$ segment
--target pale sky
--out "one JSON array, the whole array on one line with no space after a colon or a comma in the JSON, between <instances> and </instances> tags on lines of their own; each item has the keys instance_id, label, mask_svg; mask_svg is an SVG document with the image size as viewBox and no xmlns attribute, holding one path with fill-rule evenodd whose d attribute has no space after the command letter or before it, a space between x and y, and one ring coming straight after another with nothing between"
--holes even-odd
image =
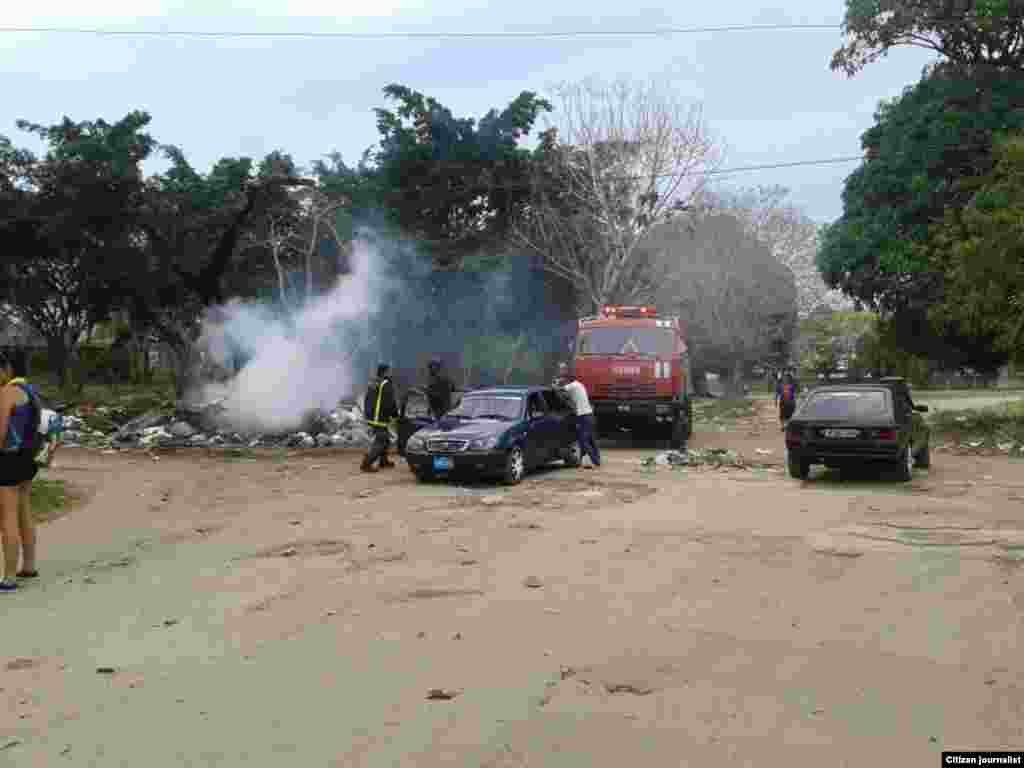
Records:
<instances>
[{"instance_id":1,"label":"pale sky","mask_svg":"<svg viewBox=\"0 0 1024 768\"><path fill-rule=\"evenodd\" d=\"M30 149L39 147L14 126L18 118L46 124L63 118L117 120L133 108L152 113L151 132L159 141L179 145L193 164L203 170L221 156L258 156L280 148L304 165L337 149L351 165L377 138L373 107L385 106L380 89L394 81L437 98L457 115L479 117L492 107L502 108L522 90L544 92L551 83L588 77L668 77L683 95L702 103L710 128L727 145L726 168L860 154L859 135L871 125L879 99L892 97L917 80L930 57L922 51L898 51L851 80L828 69L829 58L842 39L837 29L683 34L666 37L547 39L205 39L170 37L104 37L68 34L0 33L1 133ZM38 5L8 1L0 18L0 26L208 31L363 32L465 32L619 30L790 23L839 24L844 10L842 0L791 0L772 8L751 0L666 9L598 0L561 0L555 16L550 1L522 0L516 3L394 0L252 0L244 6L230 0L100 0L88 3L54 0ZM748 172L728 177L732 184L746 186L781 184L792 189L792 198L818 220L829 221L840 214L842 181L857 165L851 164Z\"/></svg>"}]
</instances>

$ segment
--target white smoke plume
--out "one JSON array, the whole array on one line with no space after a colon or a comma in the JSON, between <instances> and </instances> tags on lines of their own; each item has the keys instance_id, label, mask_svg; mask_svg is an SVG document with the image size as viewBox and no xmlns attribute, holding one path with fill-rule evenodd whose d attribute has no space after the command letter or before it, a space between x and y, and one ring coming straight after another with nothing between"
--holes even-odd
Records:
<instances>
[{"instance_id":1,"label":"white smoke plume","mask_svg":"<svg viewBox=\"0 0 1024 768\"><path fill-rule=\"evenodd\" d=\"M209 360L226 370L232 370L232 356L239 351L247 361L242 369L226 382L205 382L198 393L199 402L222 401L224 421L240 431L279 433L298 428L312 410L332 410L342 398L352 395L358 384L365 384L365 371L354 369L364 346L386 282L374 249L365 242L355 241L349 273L340 277L332 292L311 302L286 320L261 304L236 300L213 310L204 319L200 346Z\"/></svg>"}]
</instances>

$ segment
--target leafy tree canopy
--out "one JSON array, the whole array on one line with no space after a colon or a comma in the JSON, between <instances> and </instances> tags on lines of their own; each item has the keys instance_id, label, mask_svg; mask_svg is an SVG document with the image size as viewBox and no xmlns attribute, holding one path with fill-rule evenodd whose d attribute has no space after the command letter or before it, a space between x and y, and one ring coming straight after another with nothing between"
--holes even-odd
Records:
<instances>
[{"instance_id":1,"label":"leafy tree canopy","mask_svg":"<svg viewBox=\"0 0 1024 768\"><path fill-rule=\"evenodd\" d=\"M934 300L935 282L927 256L917 247L927 242L932 224L942 219L946 207L962 205L966 200L958 179L984 174L991 169L993 136L1001 131L1024 128L1024 94L1018 74L996 73L975 77L962 76L950 69L937 69L896 99L883 103L876 114L876 124L861 136L867 159L846 181L843 194L844 214L825 231L817 262L825 282L867 305L895 311L916 299L926 304Z\"/></svg>"},{"instance_id":2,"label":"leafy tree canopy","mask_svg":"<svg viewBox=\"0 0 1024 768\"><path fill-rule=\"evenodd\" d=\"M18 127L43 139L48 149L41 159L26 151L15 149L8 139L0 140L0 174L5 204L0 219L0 227L6 246L4 279L0 285L0 300L9 304L16 315L31 325L47 340L56 373L64 381L68 360L84 331L108 313L116 300L111 286L129 272L137 256L136 220L134 214L143 191L141 164L157 145L145 130L151 120L145 112L132 112L113 125L102 120L75 123L69 119L48 127L19 120Z\"/></svg>"},{"instance_id":3,"label":"leafy tree canopy","mask_svg":"<svg viewBox=\"0 0 1024 768\"><path fill-rule=\"evenodd\" d=\"M830 67L852 76L869 64L886 56L892 48L908 46L921 48L938 53L943 59L961 68L979 69L989 67L1019 71L1024 67L1024 6L1016 0L846 0L846 12L843 27L849 41L833 54Z\"/></svg>"},{"instance_id":4,"label":"leafy tree canopy","mask_svg":"<svg viewBox=\"0 0 1024 768\"><path fill-rule=\"evenodd\" d=\"M376 109L380 146L375 156L381 201L401 233L416 239L443 265L457 264L461 258L504 236L515 212L529 194L530 152L518 145L529 133L540 113L552 109L549 103L531 92L523 92L502 111L492 110L479 120L454 117L451 111L436 100L395 83L384 88L385 97L398 102L397 110Z\"/></svg>"},{"instance_id":5,"label":"leafy tree canopy","mask_svg":"<svg viewBox=\"0 0 1024 768\"><path fill-rule=\"evenodd\" d=\"M998 161L992 172L981 179L967 179L961 186L973 195L964 210L950 210L926 250L936 267L945 273L945 301L934 309L933 318L942 326L955 323L975 334L994 337L998 348L1019 361L1024 360L1024 213L1024 134L1017 134L999 144L996 154Z\"/></svg>"}]
</instances>

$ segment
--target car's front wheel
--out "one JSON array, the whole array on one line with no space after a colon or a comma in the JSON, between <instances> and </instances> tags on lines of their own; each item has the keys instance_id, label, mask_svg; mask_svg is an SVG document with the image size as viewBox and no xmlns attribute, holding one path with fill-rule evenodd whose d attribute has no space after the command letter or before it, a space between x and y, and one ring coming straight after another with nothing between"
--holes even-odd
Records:
<instances>
[{"instance_id":1,"label":"car's front wheel","mask_svg":"<svg viewBox=\"0 0 1024 768\"><path fill-rule=\"evenodd\" d=\"M424 468L416 469L418 468L411 468L418 482L423 483L431 482L434 478L433 472L431 470Z\"/></svg>"},{"instance_id":2,"label":"car's front wheel","mask_svg":"<svg viewBox=\"0 0 1024 768\"><path fill-rule=\"evenodd\" d=\"M521 482L525 474L525 458L521 447L517 446L513 446L509 451L506 457L505 468L503 475L503 481L509 485L515 485Z\"/></svg>"}]
</instances>

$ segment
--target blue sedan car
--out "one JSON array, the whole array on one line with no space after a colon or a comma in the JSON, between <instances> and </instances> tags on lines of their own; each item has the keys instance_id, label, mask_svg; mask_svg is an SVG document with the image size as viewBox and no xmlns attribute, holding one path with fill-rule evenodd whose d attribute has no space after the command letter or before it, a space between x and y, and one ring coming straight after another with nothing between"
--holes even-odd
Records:
<instances>
[{"instance_id":1,"label":"blue sedan car","mask_svg":"<svg viewBox=\"0 0 1024 768\"><path fill-rule=\"evenodd\" d=\"M404 444L404 455L411 469L419 480L425 482L437 477L459 472L496 477L509 484L518 484L529 470L557 461L562 461L569 467L579 467L582 454L575 434L574 421L568 402L552 387L519 387L505 386L467 392L457 406L440 420L413 433Z\"/></svg>"}]
</instances>

